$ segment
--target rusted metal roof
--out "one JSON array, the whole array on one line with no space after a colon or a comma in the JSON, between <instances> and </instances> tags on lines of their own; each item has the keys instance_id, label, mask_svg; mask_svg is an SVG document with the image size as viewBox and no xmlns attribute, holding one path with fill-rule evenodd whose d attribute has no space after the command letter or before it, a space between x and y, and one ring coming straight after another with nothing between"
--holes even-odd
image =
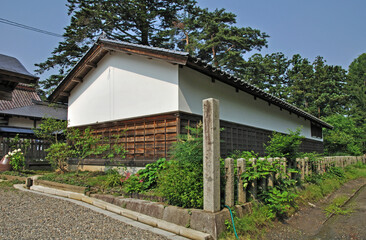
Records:
<instances>
[{"instance_id":1,"label":"rusted metal roof","mask_svg":"<svg viewBox=\"0 0 366 240\"><path fill-rule=\"evenodd\" d=\"M103 38L99 38L96 42L67 75L61 82L49 97L49 101L61 102L66 103L71 91L77 84L81 83L88 72L97 67L98 62L110 51L124 52L124 53L144 56L159 59L191 68L202 73L229 85L237 89L248 93L252 95L256 98L260 98L271 104L278 106L281 110L283 109L309 120L323 127L332 129L332 126L316 117L282 100L239 78L238 78L223 70L215 67L200 59L191 56L186 52L173 51L165 49L142 45L107 39Z\"/></svg>"}]
</instances>

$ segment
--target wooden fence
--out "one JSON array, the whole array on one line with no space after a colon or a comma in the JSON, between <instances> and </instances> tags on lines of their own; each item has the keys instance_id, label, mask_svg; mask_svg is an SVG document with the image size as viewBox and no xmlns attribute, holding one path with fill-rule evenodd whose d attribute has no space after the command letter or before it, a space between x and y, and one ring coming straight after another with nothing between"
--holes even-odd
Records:
<instances>
[{"instance_id":1,"label":"wooden fence","mask_svg":"<svg viewBox=\"0 0 366 240\"><path fill-rule=\"evenodd\" d=\"M20 148L25 155L26 165L27 168L31 168L38 167L42 168L51 166L45 158L48 153L44 151L51 145L45 141L40 139L36 139L20 138L15 147L13 148L17 149ZM13 138L9 137L2 137L0 140L0 155L3 156L7 154L10 150L10 147L12 143Z\"/></svg>"},{"instance_id":2,"label":"wooden fence","mask_svg":"<svg viewBox=\"0 0 366 240\"><path fill-rule=\"evenodd\" d=\"M237 201L239 204L243 204L248 201L249 198L253 199L257 199L258 191L267 189L268 187L272 187L280 183L276 182L280 174L273 171L269 171L265 178L257 179L250 181L245 189L243 186L244 183L241 176L247 169L251 168L252 171L256 172L259 161L265 161L270 165L279 167L279 171L281 171L282 175L292 179L304 180L306 176L313 174L322 174L327 172L332 167L339 167L343 168L349 165L355 164L359 162L366 164L366 155L362 156L339 156L318 158L315 160L309 160L309 158L298 158L295 163L293 163L294 166L289 165L285 158L266 158L250 159L247 161L241 158L237 160L236 172L237 182L234 181L234 173L235 171L234 160L229 158L225 159L225 177L226 181L225 186L225 204L229 206L234 206L235 200L235 186L237 189ZM296 172L291 170L296 168Z\"/></svg>"}]
</instances>

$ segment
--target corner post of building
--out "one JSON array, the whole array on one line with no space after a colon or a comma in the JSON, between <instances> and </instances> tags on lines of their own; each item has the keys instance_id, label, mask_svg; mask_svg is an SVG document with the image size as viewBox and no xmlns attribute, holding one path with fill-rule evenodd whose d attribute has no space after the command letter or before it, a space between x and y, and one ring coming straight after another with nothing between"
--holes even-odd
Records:
<instances>
[{"instance_id":1,"label":"corner post of building","mask_svg":"<svg viewBox=\"0 0 366 240\"><path fill-rule=\"evenodd\" d=\"M220 136L219 113L219 101L216 99L211 98L203 100L203 161L204 195L204 201L203 206L205 211L214 212L220 211Z\"/></svg>"}]
</instances>

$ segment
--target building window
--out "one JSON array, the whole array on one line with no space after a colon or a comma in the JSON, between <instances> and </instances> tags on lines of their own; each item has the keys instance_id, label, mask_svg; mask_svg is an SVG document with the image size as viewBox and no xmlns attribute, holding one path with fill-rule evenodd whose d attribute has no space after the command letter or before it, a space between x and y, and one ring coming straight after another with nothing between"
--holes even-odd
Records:
<instances>
[{"instance_id":1,"label":"building window","mask_svg":"<svg viewBox=\"0 0 366 240\"><path fill-rule=\"evenodd\" d=\"M322 128L319 126L312 123L311 124L311 136L314 137L318 138L322 138Z\"/></svg>"}]
</instances>

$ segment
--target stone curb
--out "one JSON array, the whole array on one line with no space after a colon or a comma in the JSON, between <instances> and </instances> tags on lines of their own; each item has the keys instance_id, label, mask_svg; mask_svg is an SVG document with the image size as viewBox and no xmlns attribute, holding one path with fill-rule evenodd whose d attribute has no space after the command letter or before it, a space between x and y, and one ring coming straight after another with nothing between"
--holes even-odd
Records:
<instances>
[{"instance_id":1,"label":"stone curb","mask_svg":"<svg viewBox=\"0 0 366 240\"><path fill-rule=\"evenodd\" d=\"M175 234L188 238L198 240L208 240L213 239L211 235L191 229L180 226L169 222L146 215L122 208L104 201L87 196L83 194L46 187L39 185L33 185L29 189L36 191L62 197L66 197L72 199L84 202L95 206L96 207L118 214L131 219L151 226L156 227Z\"/></svg>"}]
</instances>

